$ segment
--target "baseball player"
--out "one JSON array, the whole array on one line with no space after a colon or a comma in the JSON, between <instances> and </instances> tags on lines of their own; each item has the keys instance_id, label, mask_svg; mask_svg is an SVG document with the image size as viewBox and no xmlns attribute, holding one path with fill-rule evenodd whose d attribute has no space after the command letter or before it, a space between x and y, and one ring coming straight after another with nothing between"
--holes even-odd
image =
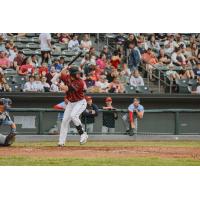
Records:
<instances>
[{"instance_id":1,"label":"baseball player","mask_svg":"<svg viewBox=\"0 0 200 200\"><path fill-rule=\"evenodd\" d=\"M118 116L117 112L110 112L112 110L116 110L112 105L112 99L111 97L107 97L105 100L106 106L103 107L103 110L110 111L108 112L103 112L103 120L102 133L114 133L115 131L115 121L118 117Z\"/></svg>"},{"instance_id":2,"label":"baseball player","mask_svg":"<svg viewBox=\"0 0 200 200\"><path fill-rule=\"evenodd\" d=\"M83 128L80 120L79 117L84 110L86 109L87 103L84 96L85 86L84 82L81 78L81 72L78 67L72 67L70 68L69 69L69 75L66 75L65 78L64 83L59 84L60 89L66 93L66 95L65 100L67 104L65 110L63 120L61 124L61 127L59 141L58 146L63 146L66 144L65 143L70 122L72 120L77 130L80 135L80 143L81 145L86 143L88 138L88 136L86 132L85 132Z\"/></svg>"},{"instance_id":3,"label":"baseball player","mask_svg":"<svg viewBox=\"0 0 200 200\"><path fill-rule=\"evenodd\" d=\"M11 128L11 132L6 136L2 134L0 134L0 146L10 146L15 141L16 131L16 126L14 122L11 119L8 112L9 112L9 108L10 108L12 103L11 99L5 98L1 98L0 101L0 125L9 125Z\"/></svg>"},{"instance_id":4,"label":"baseball player","mask_svg":"<svg viewBox=\"0 0 200 200\"><path fill-rule=\"evenodd\" d=\"M85 98L87 102L87 106L85 111L82 113L82 117L81 118L82 124L84 124L84 131L85 129L88 133L92 133L93 131L94 124L95 120L95 117L98 116L98 109L97 105L93 103L93 100L91 96L86 96Z\"/></svg>"},{"instance_id":5,"label":"baseball player","mask_svg":"<svg viewBox=\"0 0 200 200\"><path fill-rule=\"evenodd\" d=\"M144 108L140 103L140 99L136 97L133 99L133 103L129 105L128 110L129 119L130 125L130 130L129 135L132 136L137 133L138 123L137 118L142 119L144 114Z\"/></svg>"}]
</instances>

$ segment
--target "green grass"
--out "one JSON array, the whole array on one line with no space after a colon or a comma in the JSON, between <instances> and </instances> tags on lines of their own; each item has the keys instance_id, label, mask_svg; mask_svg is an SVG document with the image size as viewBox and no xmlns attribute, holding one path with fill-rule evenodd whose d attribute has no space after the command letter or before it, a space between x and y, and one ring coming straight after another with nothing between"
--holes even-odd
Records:
<instances>
[{"instance_id":1,"label":"green grass","mask_svg":"<svg viewBox=\"0 0 200 200\"><path fill-rule=\"evenodd\" d=\"M111 141L113 142L107 141L99 141L97 142L93 141L89 141L88 143L81 147L122 147L141 146L147 146L174 147L200 147L200 141ZM21 142L19 143L14 143L13 147L14 146L29 147L40 147L51 146L55 146L58 144L55 142L28 142L30 143L25 142ZM66 143L66 146L80 146L78 141L74 141Z\"/></svg>"},{"instance_id":2,"label":"green grass","mask_svg":"<svg viewBox=\"0 0 200 200\"><path fill-rule=\"evenodd\" d=\"M56 166L199 166L200 164L200 160L191 159L161 158L154 158L156 157L148 158L97 158L89 158L85 159L77 158L40 158L18 157L7 157L5 158L0 158L0 165L3 166Z\"/></svg>"},{"instance_id":3,"label":"green grass","mask_svg":"<svg viewBox=\"0 0 200 200\"><path fill-rule=\"evenodd\" d=\"M0 157L0 165L3 166L200 166L200 160L191 158L164 158L154 157L144 157L122 158L54 158L34 157L10 156L8 157ZM95 142L91 141L82 147L123 147L140 146L175 147L195 147L200 148L200 141L133 141L111 142L99 142L101 141ZM14 148L21 147L46 147L55 146L58 144L55 142L29 142L31 143L20 142L13 145ZM65 146L80 146L77 140L74 142L68 142Z\"/></svg>"}]
</instances>

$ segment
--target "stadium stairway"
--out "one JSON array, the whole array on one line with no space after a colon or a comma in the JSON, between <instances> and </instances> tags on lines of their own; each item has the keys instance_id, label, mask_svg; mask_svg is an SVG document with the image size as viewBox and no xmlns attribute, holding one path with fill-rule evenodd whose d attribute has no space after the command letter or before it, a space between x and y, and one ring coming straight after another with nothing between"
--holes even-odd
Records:
<instances>
[{"instance_id":1,"label":"stadium stairway","mask_svg":"<svg viewBox=\"0 0 200 200\"><path fill-rule=\"evenodd\" d=\"M157 81L153 82L155 81L149 81L149 87L151 92L152 90L152 93L159 93L158 82ZM165 92L163 85L161 85L160 92L162 94L166 93ZM148 86L148 82L147 78L143 78L145 86Z\"/></svg>"}]
</instances>

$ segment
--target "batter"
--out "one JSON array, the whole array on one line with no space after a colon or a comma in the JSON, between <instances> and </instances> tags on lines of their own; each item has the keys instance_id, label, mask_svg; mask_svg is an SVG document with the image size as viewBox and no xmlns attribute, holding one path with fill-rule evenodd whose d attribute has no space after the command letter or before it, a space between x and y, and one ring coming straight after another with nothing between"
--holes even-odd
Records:
<instances>
[{"instance_id":1,"label":"batter","mask_svg":"<svg viewBox=\"0 0 200 200\"><path fill-rule=\"evenodd\" d=\"M65 80L59 85L60 89L66 93L66 95L65 100L67 104L66 107L64 114L63 121L62 121L60 133L58 146L64 146L67 136L68 129L69 127L70 121L74 121L73 122L80 136L80 143L81 145L86 143L88 138L88 136L86 132L85 132L83 128L80 120L79 117L86 108L87 104L84 94L85 89L85 85L83 80L81 78L81 72L78 67L71 67L69 70L69 75L66 75Z\"/></svg>"}]
</instances>

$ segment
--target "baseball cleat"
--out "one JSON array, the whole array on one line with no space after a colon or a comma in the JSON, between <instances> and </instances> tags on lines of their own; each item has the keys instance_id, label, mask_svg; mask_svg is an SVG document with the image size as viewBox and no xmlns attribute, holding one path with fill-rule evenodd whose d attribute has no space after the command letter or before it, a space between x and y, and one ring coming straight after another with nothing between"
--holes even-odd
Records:
<instances>
[{"instance_id":1,"label":"baseball cleat","mask_svg":"<svg viewBox=\"0 0 200 200\"><path fill-rule=\"evenodd\" d=\"M66 145L64 144L59 144L56 146L60 147L64 147Z\"/></svg>"},{"instance_id":2,"label":"baseball cleat","mask_svg":"<svg viewBox=\"0 0 200 200\"><path fill-rule=\"evenodd\" d=\"M130 136L132 136L136 134L137 132L135 128L131 129L130 128L129 135Z\"/></svg>"},{"instance_id":3,"label":"baseball cleat","mask_svg":"<svg viewBox=\"0 0 200 200\"><path fill-rule=\"evenodd\" d=\"M82 145L86 143L87 143L88 136L86 132L84 132L80 137L80 145Z\"/></svg>"},{"instance_id":4,"label":"baseball cleat","mask_svg":"<svg viewBox=\"0 0 200 200\"><path fill-rule=\"evenodd\" d=\"M16 134L15 133L11 133L8 135L7 136L5 140L4 146L8 146L12 145L15 141L15 138Z\"/></svg>"}]
</instances>

